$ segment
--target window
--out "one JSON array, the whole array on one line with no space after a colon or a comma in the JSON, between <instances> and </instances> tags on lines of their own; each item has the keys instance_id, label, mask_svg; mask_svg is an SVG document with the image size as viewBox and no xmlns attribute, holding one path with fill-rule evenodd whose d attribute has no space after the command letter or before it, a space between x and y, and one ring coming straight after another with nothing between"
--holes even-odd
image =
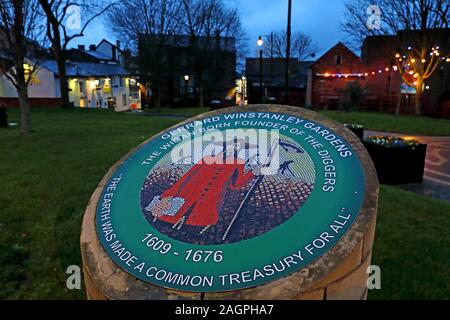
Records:
<instances>
[{"instance_id":1,"label":"window","mask_svg":"<svg viewBox=\"0 0 450 320\"><path fill-rule=\"evenodd\" d=\"M122 97L122 106L126 106L127 104L127 98L126 94L123 94Z\"/></svg>"},{"instance_id":2,"label":"window","mask_svg":"<svg viewBox=\"0 0 450 320\"><path fill-rule=\"evenodd\" d=\"M342 65L342 55L337 55L336 58L336 65Z\"/></svg>"},{"instance_id":3,"label":"window","mask_svg":"<svg viewBox=\"0 0 450 320\"><path fill-rule=\"evenodd\" d=\"M84 96L85 89L84 82L85 81L79 81L79 90L81 95Z\"/></svg>"}]
</instances>

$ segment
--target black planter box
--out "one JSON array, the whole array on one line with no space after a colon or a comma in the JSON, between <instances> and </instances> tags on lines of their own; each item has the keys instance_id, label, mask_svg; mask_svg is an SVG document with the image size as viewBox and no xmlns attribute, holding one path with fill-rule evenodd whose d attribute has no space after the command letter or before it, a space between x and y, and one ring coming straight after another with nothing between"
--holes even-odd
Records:
<instances>
[{"instance_id":1,"label":"black planter box","mask_svg":"<svg viewBox=\"0 0 450 320\"><path fill-rule=\"evenodd\" d=\"M364 138L364 128L362 127L354 127L350 125L346 124L344 126L351 131L361 140L365 139Z\"/></svg>"},{"instance_id":2,"label":"black planter box","mask_svg":"<svg viewBox=\"0 0 450 320\"><path fill-rule=\"evenodd\" d=\"M380 183L393 185L413 183L423 183L423 178L427 144L420 144L414 147L388 147L367 142L363 142L375 165Z\"/></svg>"},{"instance_id":3,"label":"black planter box","mask_svg":"<svg viewBox=\"0 0 450 320\"><path fill-rule=\"evenodd\" d=\"M8 126L7 117L7 113L6 108L2 107L0 107L0 127L6 127Z\"/></svg>"}]
</instances>

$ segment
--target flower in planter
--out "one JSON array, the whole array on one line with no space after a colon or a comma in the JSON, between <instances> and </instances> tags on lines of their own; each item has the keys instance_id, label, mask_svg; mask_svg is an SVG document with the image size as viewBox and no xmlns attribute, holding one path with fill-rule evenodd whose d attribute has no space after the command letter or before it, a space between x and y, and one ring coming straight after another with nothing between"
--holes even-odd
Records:
<instances>
[{"instance_id":1,"label":"flower in planter","mask_svg":"<svg viewBox=\"0 0 450 320\"><path fill-rule=\"evenodd\" d=\"M350 129L363 129L363 125L351 123L352 124L344 124L344 126Z\"/></svg>"},{"instance_id":2,"label":"flower in planter","mask_svg":"<svg viewBox=\"0 0 450 320\"><path fill-rule=\"evenodd\" d=\"M390 148L391 147L409 147L414 149L414 148L420 144L419 141L412 139L407 139L399 137L387 136L373 136L366 138L364 141L368 143L374 144Z\"/></svg>"}]
</instances>

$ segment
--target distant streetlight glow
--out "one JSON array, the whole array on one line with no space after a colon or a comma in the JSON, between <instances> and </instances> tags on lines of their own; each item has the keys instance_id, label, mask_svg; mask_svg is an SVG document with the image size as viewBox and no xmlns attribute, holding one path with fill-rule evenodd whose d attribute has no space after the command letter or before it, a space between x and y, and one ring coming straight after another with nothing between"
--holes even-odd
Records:
<instances>
[{"instance_id":1,"label":"distant streetlight glow","mask_svg":"<svg viewBox=\"0 0 450 320\"><path fill-rule=\"evenodd\" d=\"M263 66L263 43L262 36L259 36L258 41L257 39L257 44L259 48L259 78L260 96L260 103L264 102L263 101L263 82L262 78L263 78L262 72Z\"/></svg>"},{"instance_id":2,"label":"distant streetlight glow","mask_svg":"<svg viewBox=\"0 0 450 320\"><path fill-rule=\"evenodd\" d=\"M261 48L262 47L264 43L262 38L260 35L257 41L258 48L259 46Z\"/></svg>"}]
</instances>

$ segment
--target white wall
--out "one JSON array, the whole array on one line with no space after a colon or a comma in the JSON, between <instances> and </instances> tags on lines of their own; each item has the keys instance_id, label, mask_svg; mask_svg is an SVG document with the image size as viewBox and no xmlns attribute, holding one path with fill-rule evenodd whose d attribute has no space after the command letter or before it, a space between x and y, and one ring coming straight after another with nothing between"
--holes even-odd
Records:
<instances>
[{"instance_id":1,"label":"white wall","mask_svg":"<svg viewBox=\"0 0 450 320\"><path fill-rule=\"evenodd\" d=\"M29 86L29 98L60 98L59 84L59 80L55 78L54 74L48 70L40 67L35 76L38 83L32 82ZM56 82L58 82L58 86L56 86Z\"/></svg>"},{"instance_id":2,"label":"white wall","mask_svg":"<svg viewBox=\"0 0 450 320\"><path fill-rule=\"evenodd\" d=\"M34 79L29 86L28 90L29 98L60 98L59 81L55 78L53 73L48 70L44 68L39 68L34 74ZM0 78L0 97L14 98L18 97L16 89L6 76L2 75Z\"/></svg>"}]
</instances>

